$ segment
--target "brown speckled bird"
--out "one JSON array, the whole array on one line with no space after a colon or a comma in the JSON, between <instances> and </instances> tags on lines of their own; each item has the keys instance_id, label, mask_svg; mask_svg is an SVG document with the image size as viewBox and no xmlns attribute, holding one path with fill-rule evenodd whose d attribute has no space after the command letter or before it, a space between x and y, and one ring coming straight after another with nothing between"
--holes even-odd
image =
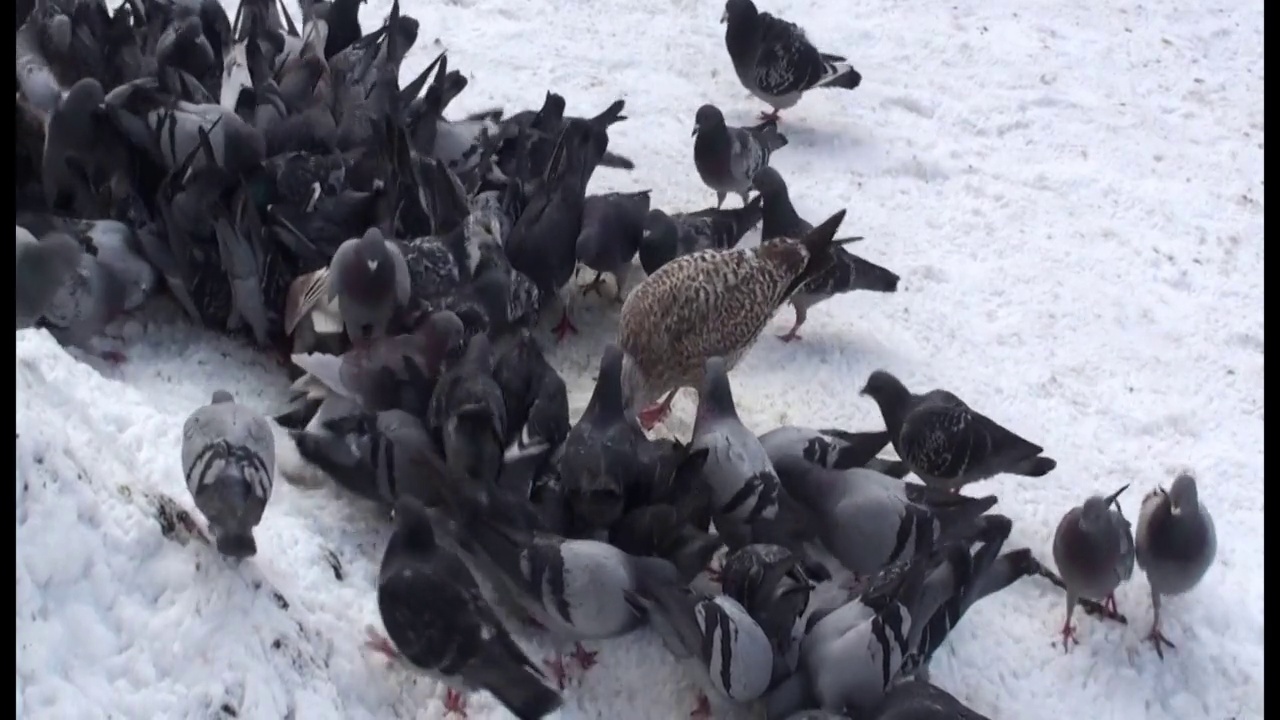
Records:
<instances>
[{"instance_id":1,"label":"brown speckled bird","mask_svg":"<svg viewBox=\"0 0 1280 720\"><path fill-rule=\"evenodd\" d=\"M731 370L757 340L770 319L801 285L827 268L833 260L832 250L841 242L833 239L846 213L842 210L801 238L779 238L751 248L700 251L669 262L632 290L621 311L618 343L624 351L623 388L632 408L655 401L664 392L668 393L661 402L645 406L639 413L640 424L647 430L667 415L675 394L682 386L699 387L706 358L721 355Z\"/></svg>"}]
</instances>

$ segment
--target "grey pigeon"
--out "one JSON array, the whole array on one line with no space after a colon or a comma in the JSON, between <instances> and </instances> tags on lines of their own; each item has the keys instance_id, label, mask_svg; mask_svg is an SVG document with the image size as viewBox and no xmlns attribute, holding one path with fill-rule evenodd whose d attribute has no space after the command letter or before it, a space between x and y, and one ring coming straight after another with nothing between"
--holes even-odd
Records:
<instances>
[{"instance_id":1,"label":"grey pigeon","mask_svg":"<svg viewBox=\"0 0 1280 720\"><path fill-rule=\"evenodd\" d=\"M501 495L473 485L456 488L451 502L457 514L449 539L478 578L485 578L498 601L513 601L535 622L548 630L557 644L621 636L642 626L648 619L646 611L634 600L634 593L643 585L678 582L677 569L663 559L632 556L604 542L581 539L568 539L531 528L500 503ZM574 656L585 669L594 663L596 653L588 652L578 644ZM558 661L552 664L558 681L563 679L564 666Z\"/></svg>"},{"instance_id":2,"label":"grey pigeon","mask_svg":"<svg viewBox=\"0 0 1280 720\"><path fill-rule=\"evenodd\" d=\"M878 292L896 292L899 280L898 275L840 247L834 251L835 260L828 269L804 283L789 301L796 309L796 323L781 339L788 342L799 338L798 331L807 318L807 311L815 305L837 295L857 290L866 290ZM811 224L799 217L791 204L785 181L775 168L765 166L752 181L763 199L762 241L783 237L801 237L812 229ZM861 237L841 238L842 242L860 241Z\"/></svg>"},{"instance_id":3,"label":"grey pigeon","mask_svg":"<svg viewBox=\"0 0 1280 720\"><path fill-rule=\"evenodd\" d=\"M866 717L870 720L991 720L986 716L971 709L951 694L927 681L919 679L910 679L896 685L888 691L880 705Z\"/></svg>"},{"instance_id":4,"label":"grey pigeon","mask_svg":"<svg viewBox=\"0 0 1280 720\"><path fill-rule=\"evenodd\" d=\"M220 390L213 394L211 403L195 410L184 423L181 456L185 479L197 507L208 521L218 552L233 558L251 557L258 551L252 531L260 522L272 491L275 462L274 438L268 421L259 413L235 402L228 392Z\"/></svg>"},{"instance_id":5,"label":"grey pigeon","mask_svg":"<svg viewBox=\"0 0 1280 720\"><path fill-rule=\"evenodd\" d=\"M724 358L712 357L706 361L702 384L699 389L699 401L690 446L692 450L706 449L709 453L703 469L703 478L711 490L716 527L732 549L754 542L773 542L785 545L800 543L800 526L787 523L803 523L782 493L780 482L767 453L754 434L742 422L737 412Z\"/></svg>"},{"instance_id":6,"label":"grey pigeon","mask_svg":"<svg viewBox=\"0 0 1280 720\"><path fill-rule=\"evenodd\" d=\"M1159 656L1163 659L1163 646L1176 647L1163 634L1160 628L1161 597L1178 595L1188 592L1200 582L1215 559L1217 546L1215 526L1209 511L1200 503L1196 481L1190 474L1182 473L1176 477L1168 491L1159 486L1145 497L1140 510L1136 539L1136 561L1147 575L1150 585L1154 616L1153 626L1148 638L1153 644Z\"/></svg>"},{"instance_id":7,"label":"grey pigeon","mask_svg":"<svg viewBox=\"0 0 1280 720\"><path fill-rule=\"evenodd\" d=\"M446 714L457 712L465 715L465 699L460 691L480 689L490 692L518 719L534 720L552 713L563 704L558 692L547 685L545 676L517 643L482 596L473 576L459 557L438 544L428 514L417 501L406 497L397 501L394 513L395 527L382 558L377 587L378 609L389 640L371 631L369 646L450 686L444 702Z\"/></svg>"},{"instance_id":8,"label":"grey pigeon","mask_svg":"<svg viewBox=\"0 0 1280 720\"><path fill-rule=\"evenodd\" d=\"M778 132L776 122L765 122L753 127L728 127L721 111L715 105L707 104L699 108L696 114L693 135L697 137L694 147L695 166L702 181L716 193L718 209L729 192L739 194L746 206L753 178L759 170L767 165L773 153L788 144L787 138Z\"/></svg>"},{"instance_id":9,"label":"grey pigeon","mask_svg":"<svg viewBox=\"0 0 1280 720\"><path fill-rule=\"evenodd\" d=\"M505 402L506 426L505 449L498 484L523 497L529 497L533 480L565 440L570 430L567 389L563 379L549 363L531 332L525 329L506 341L495 362L493 377Z\"/></svg>"},{"instance_id":10,"label":"grey pigeon","mask_svg":"<svg viewBox=\"0 0 1280 720\"><path fill-rule=\"evenodd\" d=\"M130 230L121 223L97 221L78 231L76 239L60 229L45 233L38 243L23 227L16 227L16 299L19 328L43 320L59 343L87 348L91 339L123 313L140 305L155 289L158 278L152 266L132 248ZM102 354L117 361L123 360L123 354L113 352ZM62 224L71 230L75 224Z\"/></svg>"},{"instance_id":11,"label":"grey pigeon","mask_svg":"<svg viewBox=\"0 0 1280 720\"><path fill-rule=\"evenodd\" d=\"M1056 468L1056 460L1043 456L1043 448L1021 437L971 408L955 395L945 390L933 390L921 395L913 395L897 377L881 369L871 374L861 392L873 398L879 407L896 452L925 483L957 491L965 485L1006 473L1039 478Z\"/></svg>"},{"instance_id":12,"label":"grey pigeon","mask_svg":"<svg viewBox=\"0 0 1280 720\"><path fill-rule=\"evenodd\" d=\"M339 247L330 263L327 291L329 301L337 300L344 326L352 343L361 344L386 334L388 325L397 310L408 304L411 290L409 270L404 255L395 243L386 240L377 228L370 228L362 237L350 239Z\"/></svg>"},{"instance_id":13,"label":"grey pigeon","mask_svg":"<svg viewBox=\"0 0 1280 720\"><path fill-rule=\"evenodd\" d=\"M677 584L647 585L632 596L652 615L652 624L672 654L694 666L703 687L710 692L701 695L690 717L711 717L734 705L750 703L763 696L768 689L774 672L773 648L765 632L740 603L725 595L709 596Z\"/></svg>"},{"instance_id":14,"label":"grey pigeon","mask_svg":"<svg viewBox=\"0 0 1280 720\"><path fill-rule=\"evenodd\" d=\"M596 278L582 290L584 294L591 291L599 293L604 272L613 275L617 286L617 299L620 303L632 266L632 261L638 251L646 229L646 219L650 209L650 190L626 193L619 192L588 196L585 200L581 230L577 238L576 253L578 262L596 272Z\"/></svg>"},{"instance_id":15,"label":"grey pigeon","mask_svg":"<svg viewBox=\"0 0 1280 720\"><path fill-rule=\"evenodd\" d=\"M826 569L814 562L823 575L818 578L802 567L801 558L779 546L767 544L750 544L730 553L725 558L719 575L723 593L740 603L765 632L773 647L775 662L774 682L781 680L794 672L798 664L800 647L806 626L813 592L819 579L830 579Z\"/></svg>"},{"instance_id":16,"label":"grey pigeon","mask_svg":"<svg viewBox=\"0 0 1280 720\"><path fill-rule=\"evenodd\" d=\"M629 488L637 484L640 478L638 457L641 447L650 443L629 413L622 393L621 378L624 355L618 346L611 344L606 346L601 359L594 389L585 409L566 437L560 466L561 478L574 519L588 529L608 529L624 512L624 497Z\"/></svg>"},{"instance_id":17,"label":"grey pigeon","mask_svg":"<svg viewBox=\"0 0 1280 720\"><path fill-rule=\"evenodd\" d=\"M641 426L651 427L667 414L675 394L681 387L699 387L707 357L722 356L730 370L756 342L767 323L801 283L825 269L832 260L832 242L845 213L841 210L801 240L777 240L754 247L722 251L703 251L671 261L635 287L628 296L619 315L618 343L625 352L623 371L624 394L633 408L663 398L640 411Z\"/></svg>"},{"instance_id":18,"label":"grey pigeon","mask_svg":"<svg viewBox=\"0 0 1280 720\"><path fill-rule=\"evenodd\" d=\"M971 527L980 516L996 504L996 497L970 498L906 482L863 468L830 470L793 456L781 458L774 465L784 491L810 513L823 546L849 571L862 578L875 574L891 563L931 550L948 535Z\"/></svg>"},{"instance_id":19,"label":"grey pigeon","mask_svg":"<svg viewBox=\"0 0 1280 720\"><path fill-rule=\"evenodd\" d=\"M794 106L805 92L815 88L833 87L851 90L859 87L862 77L843 57L819 52L798 26L767 13L759 13L752 0L727 0L721 22L726 22L725 43L736 73L743 86L754 95L771 106L772 113L761 113L761 119L777 121L779 111Z\"/></svg>"},{"instance_id":20,"label":"grey pigeon","mask_svg":"<svg viewBox=\"0 0 1280 720\"><path fill-rule=\"evenodd\" d=\"M1072 640L1078 643L1071 620L1079 597L1103 601L1103 606L1112 613L1116 612L1114 592L1119 585L1131 578L1135 562L1135 546L1131 526L1119 509L1117 498L1130 486L1127 484L1109 496L1095 495L1088 498L1082 505L1074 507L1063 516L1056 530L1053 543L1054 559L1067 592L1067 614L1061 630L1064 652L1070 650Z\"/></svg>"},{"instance_id":21,"label":"grey pigeon","mask_svg":"<svg viewBox=\"0 0 1280 720\"><path fill-rule=\"evenodd\" d=\"M888 432L850 432L837 429L817 429L795 426L780 426L759 436L759 440L772 462L776 463L784 458L798 457L827 469L841 470L857 467L867 467L877 459L877 454L889 444L890 438ZM882 472L881 468L872 468Z\"/></svg>"},{"instance_id":22,"label":"grey pigeon","mask_svg":"<svg viewBox=\"0 0 1280 720\"><path fill-rule=\"evenodd\" d=\"M746 233L761 221L761 197L757 196L741 208L731 209L707 208L696 212L668 214L655 208L649 212L639 247L639 257L642 268L650 275L674 259L707 249L726 250L736 247Z\"/></svg>"},{"instance_id":23,"label":"grey pigeon","mask_svg":"<svg viewBox=\"0 0 1280 720\"><path fill-rule=\"evenodd\" d=\"M506 406L501 389L493 378L494 363L493 348L487 335L476 335L470 341L462 358L445 372L436 385L428 411L427 428L443 449L446 462L451 468L478 482L496 483L502 468L507 432Z\"/></svg>"},{"instance_id":24,"label":"grey pigeon","mask_svg":"<svg viewBox=\"0 0 1280 720\"><path fill-rule=\"evenodd\" d=\"M443 462L426 430L418 419L399 409L375 413L349 412L326 418L319 416L311 429L290 433L300 456L332 478L338 485L362 498L389 506L402 496L412 497L426 504L437 504L441 502L436 485L440 480L429 469Z\"/></svg>"}]
</instances>

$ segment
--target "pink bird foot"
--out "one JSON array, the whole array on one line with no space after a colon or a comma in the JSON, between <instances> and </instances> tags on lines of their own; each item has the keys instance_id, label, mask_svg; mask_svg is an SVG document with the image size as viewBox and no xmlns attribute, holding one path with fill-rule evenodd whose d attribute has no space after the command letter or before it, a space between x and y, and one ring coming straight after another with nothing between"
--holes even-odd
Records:
<instances>
[{"instance_id":1,"label":"pink bird foot","mask_svg":"<svg viewBox=\"0 0 1280 720\"><path fill-rule=\"evenodd\" d=\"M451 688L447 688L444 702L445 716L457 715L463 718L467 718L466 703L466 695Z\"/></svg>"},{"instance_id":2,"label":"pink bird foot","mask_svg":"<svg viewBox=\"0 0 1280 720\"><path fill-rule=\"evenodd\" d=\"M551 659L543 660L543 664L548 670L552 678L556 683L558 689L563 691L566 686L566 681L567 673L564 664L563 657L557 652Z\"/></svg>"},{"instance_id":3,"label":"pink bird foot","mask_svg":"<svg viewBox=\"0 0 1280 720\"><path fill-rule=\"evenodd\" d=\"M777 123L780 122L780 116L779 111L775 110L768 112L760 111L758 118L762 121Z\"/></svg>"},{"instance_id":4,"label":"pink bird foot","mask_svg":"<svg viewBox=\"0 0 1280 720\"><path fill-rule=\"evenodd\" d=\"M1062 644L1064 649L1064 654L1070 651L1071 645L1079 645L1079 641L1076 635L1076 627L1068 622L1062 626L1061 631Z\"/></svg>"},{"instance_id":5,"label":"pink bird foot","mask_svg":"<svg viewBox=\"0 0 1280 720\"><path fill-rule=\"evenodd\" d=\"M575 643L574 649L570 657L581 667L584 672L589 670L597 664L598 651L588 651L579 643Z\"/></svg>"},{"instance_id":6,"label":"pink bird foot","mask_svg":"<svg viewBox=\"0 0 1280 720\"><path fill-rule=\"evenodd\" d=\"M709 700L705 693L700 693L694 710L689 715L690 718L701 720L710 720L712 713Z\"/></svg>"},{"instance_id":7,"label":"pink bird foot","mask_svg":"<svg viewBox=\"0 0 1280 720\"><path fill-rule=\"evenodd\" d=\"M558 342L563 341L566 336L570 334L578 334L578 330L570 318L567 310L562 311L562 317L558 323L553 327L553 332L556 337Z\"/></svg>"}]
</instances>

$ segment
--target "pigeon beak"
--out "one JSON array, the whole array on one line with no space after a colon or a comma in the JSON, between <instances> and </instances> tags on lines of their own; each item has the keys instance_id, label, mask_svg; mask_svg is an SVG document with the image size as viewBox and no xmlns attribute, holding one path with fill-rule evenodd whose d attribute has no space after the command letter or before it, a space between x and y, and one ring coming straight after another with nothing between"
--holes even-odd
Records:
<instances>
[{"instance_id":1,"label":"pigeon beak","mask_svg":"<svg viewBox=\"0 0 1280 720\"><path fill-rule=\"evenodd\" d=\"M727 22L728 15L727 8L727 6L720 19L720 24L723 24Z\"/></svg>"},{"instance_id":2,"label":"pigeon beak","mask_svg":"<svg viewBox=\"0 0 1280 720\"><path fill-rule=\"evenodd\" d=\"M695 125L695 126L691 133L691 137L693 137L697 135L699 129L697 125Z\"/></svg>"},{"instance_id":3,"label":"pigeon beak","mask_svg":"<svg viewBox=\"0 0 1280 720\"><path fill-rule=\"evenodd\" d=\"M1126 484L1118 490L1111 495L1106 498L1106 503L1108 507L1109 507L1115 503L1118 497L1126 491L1131 484Z\"/></svg>"}]
</instances>

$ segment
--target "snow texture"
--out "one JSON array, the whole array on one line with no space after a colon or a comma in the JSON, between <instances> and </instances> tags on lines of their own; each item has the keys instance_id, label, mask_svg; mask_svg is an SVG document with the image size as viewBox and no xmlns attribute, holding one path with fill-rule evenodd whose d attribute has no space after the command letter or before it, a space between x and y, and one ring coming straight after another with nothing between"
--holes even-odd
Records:
<instances>
[{"instance_id":1,"label":"snow texture","mask_svg":"<svg viewBox=\"0 0 1280 720\"><path fill-rule=\"evenodd\" d=\"M816 307L796 344L765 337L733 374L740 413L757 432L785 423L864 429L883 427L874 403L856 393L873 368L888 368L917 390L943 386L1045 448L1061 465L1041 480L1003 476L981 486L1016 523L1008 548L1028 546L1047 563L1057 519L1089 494L1133 482L1121 505L1133 520L1143 494L1187 465L1199 473L1201 498L1218 518L1218 560L1198 589L1165 603L1165 632L1178 646L1162 663L1143 640L1151 619L1147 583L1140 572L1117 593L1128 627L1078 615L1081 644L1066 655L1056 643L1064 597L1044 582L1025 580L974 607L934 661L933 680L992 718L1259 718L1263 716L1263 3L1232 0L934 3L762 0L762 7L806 27L820 47L848 56L867 80L856 91L814 90L783 117L790 145L774 156L800 213L814 222L848 206L845 231L868 237L856 249L904 276L898 295L852 294ZM388 527L384 514L329 487L307 492L280 481L257 534L260 553L237 569L188 536L179 515L194 511L179 464L181 423L219 387L268 412L280 407L288 381L274 361L238 342L186 324L172 307L159 307L122 324L104 341L130 357L119 368L59 346L42 330L17 333L17 715L32 718L439 718L444 689L373 656L362 645L365 624L378 624L373 585ZM428 62L437 36L472 82L450 113L538 107L547 88L565 94L572 114L591 115L623 96L629 120L612 128L612 148L636 160L636 171L599 170L592 191L653 189L654 207L688 211L713 203L693 169L690 129L697 106L715 101L733 124L748 124L763 107L738 84L724 48L719 1L409 0L401 4L424 28L404 75ZM567 693L566 717L678 718L692 710L696 689L654 636L647 631L602 644L601 663ZM586 404L602 347L613 335L617 311L597 299L576 303L581 334L555 349L551 358L568 382L574 418ZM688 437L694 398L684 392L666 430ZM386 16L388 0L371 0L361 11L366 30ZM470 699L471 718L502 717L491 697ZM785 309L767 331L782 334L792 321Z\"/></svg>"}]
</instances>

